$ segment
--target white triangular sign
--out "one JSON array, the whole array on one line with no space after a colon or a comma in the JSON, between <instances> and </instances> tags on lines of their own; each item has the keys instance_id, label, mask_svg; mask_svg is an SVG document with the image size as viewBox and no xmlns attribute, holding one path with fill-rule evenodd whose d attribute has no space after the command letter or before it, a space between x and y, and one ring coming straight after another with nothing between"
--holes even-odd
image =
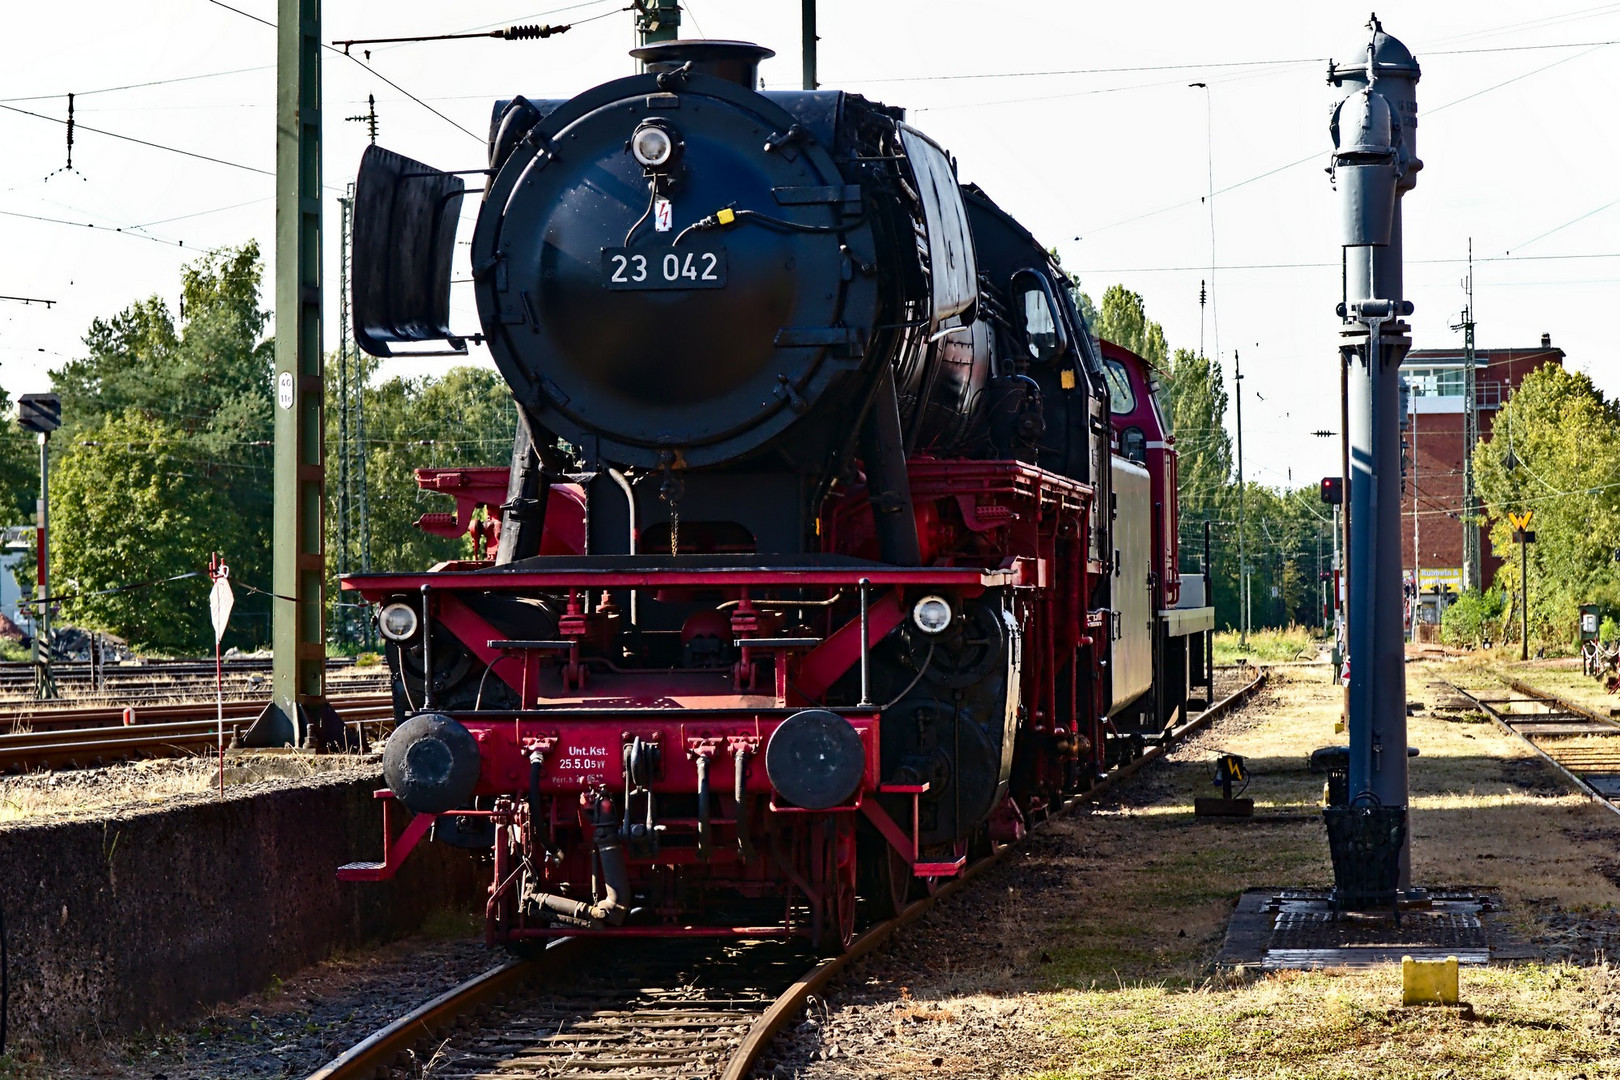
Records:
<instances>
[{"instance_id":1,"label":"white triangular sign","mask_svg":"<svg viewBox=\"0 0 1620 1080\"><path fill-rule=\"evenodd\" d=\"M220 642L225 631L234 602L233 593L225 576L221 576L215 579L210 596L210 608L211 618L216 638L216 645Z\"/></svg>"}]
</instances>

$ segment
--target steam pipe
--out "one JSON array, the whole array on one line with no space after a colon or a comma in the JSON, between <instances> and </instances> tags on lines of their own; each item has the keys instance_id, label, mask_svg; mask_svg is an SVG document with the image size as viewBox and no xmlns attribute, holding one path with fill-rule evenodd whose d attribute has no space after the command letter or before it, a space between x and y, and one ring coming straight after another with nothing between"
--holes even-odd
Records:
<instances>
[{"instance_id":1,"label":"steam pipe","mask_svg":"<svg viewBox=\"0 0 1620 1080\"><path fill-rule=\"evenodd\" d=\"M434 677L431 640L430 601L430 586L424 583L420 588L422 604L421 632L423 636L422 646L423 664L423 711L432 711L434 707L433 687Z\"/></svg>"},{"instance_id":2,"label":"steam pipe","mask_svg":"<svg viewBox=\"0 0 1620 1080\"><path fill-rule=\"evenodd\" d=\"M859 646L860 668L860 698L857 707L869 707L873 704L870 697L869 642L869 607L870 579L862 578L859 582L859 592L860 604L859 625L860 641Z\"/></svg>"},{"instance_id":3,"label":"steam pipe","mask_svg":"<svg viewBox=\"0 0 1620 1080\"><path fill-rule=\"evenodd\" d=\"M609 476L626 495L628 511L628 554L632 556L637 555L637 540L638 532L636 500L632 488L623 473L616 469L610 467L607 471ZM632 626L638 626L638 590L632 588L629 593L629 604L630 622Z\"/></svg>"},{"instance_id":4,"label":"steam pipe","mask_svg":"<svg viewBox=\"0 0 1620 1080\"><path fill-rule=\"evenodd\" d=\"M630 895L629 877L621 841L610 812L604 814L602 801L598 801L593 817L595 850L602 868L604 887L603 899L594 903L552 894L537 894L533 900L536 905L566 921L595 929L622 925L629 911L627 900Z\"/></svg>"}]
</instances>

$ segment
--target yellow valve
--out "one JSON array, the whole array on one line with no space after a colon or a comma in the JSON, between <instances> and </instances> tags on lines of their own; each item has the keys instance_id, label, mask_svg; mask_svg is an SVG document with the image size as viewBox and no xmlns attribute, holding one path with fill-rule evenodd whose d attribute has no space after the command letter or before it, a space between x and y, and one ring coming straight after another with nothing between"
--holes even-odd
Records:
<instances>
[{"instance_id":1,"label":"yellow valve","mask_svg":"<svg viewBox=\"0 0 1620 1080\"><path fill-rule=\"evenodd\" d=\"M1431 1004L1457 1006L1460 998L1457 956L1449 956L1443 960L1415 960L1410 956L1402 956L1403 1006Z\"/></svg>"},{"instance_id":2,"label":"yellow valve","mask_svg":"<svg viewBox=\"0 0 1620 1080\"><path fill-rule=\"evenodd\" d=\"M716 212L716 219L720 225L730 225L736 220L736 213L730 208L724 208Z\"/></svg>"}]
</instances>

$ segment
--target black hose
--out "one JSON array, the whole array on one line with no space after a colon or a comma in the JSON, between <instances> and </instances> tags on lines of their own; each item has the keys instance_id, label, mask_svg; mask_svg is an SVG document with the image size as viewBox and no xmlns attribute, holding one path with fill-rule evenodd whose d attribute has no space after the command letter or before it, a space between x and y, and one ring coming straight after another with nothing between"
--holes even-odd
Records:
<instances>
[{"instance_id":1,"label":"black hose","mask_svg":"<svg viewBox=\"0 0 1620 1080\"><path fill-rule=\"evenodd\" d=\"M707 756L700 754L696 757L697 787L697 830L697 857L706 862L710 857L710 792L709 769L710 760Z\"/></svg>"},{"instance_id":2,"label":"black hose","mask_svg":"<svg viewBox=\"0 0 1620 1080\"><path fill-rule=\"evenodd\" d=\"M530 769L528 799L529 819L529 833L531 852L538 849L539 833L538 829L539 817L540 787L543 759L542 753L537 750L530 754Z\"/></svg>"},{"instance_id":3,"label":"black hose","mask_svg":"<svg viewBox=\"0 0 1620 1080\"><path fill-rule=\"evenodd\" d=\"M751 220L763 226L777 231L819 234L840 234L859 227L865 223L864 216L835 225L814 225L795 222L770 216L757 211L743 209L733 211L735 222ZM718 227L722 224L716 215L710 215L691 224L680 231L671 243L671 247L678 247L683 239L690 233Z\"/></svg>"}]
</instances>

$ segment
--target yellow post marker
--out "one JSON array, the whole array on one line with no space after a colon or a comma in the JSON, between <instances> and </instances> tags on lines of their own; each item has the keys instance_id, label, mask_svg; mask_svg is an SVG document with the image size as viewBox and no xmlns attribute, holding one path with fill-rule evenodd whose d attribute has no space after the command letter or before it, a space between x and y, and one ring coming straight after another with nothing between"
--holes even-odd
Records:
<instances>
[{"instance_id":1,"label":"yellow post marker","mask_svg":"<svg viewBox=\"0 0 1620 1080\"><path fill-rule=\"evenodd\" d=\"M1415 960L1410 956L1402 956L1403 1006L1424 1005L1458 1006L1460 1000L1457 956L1449 956L1443 960Z\"/></svg>"}]
</instances>

